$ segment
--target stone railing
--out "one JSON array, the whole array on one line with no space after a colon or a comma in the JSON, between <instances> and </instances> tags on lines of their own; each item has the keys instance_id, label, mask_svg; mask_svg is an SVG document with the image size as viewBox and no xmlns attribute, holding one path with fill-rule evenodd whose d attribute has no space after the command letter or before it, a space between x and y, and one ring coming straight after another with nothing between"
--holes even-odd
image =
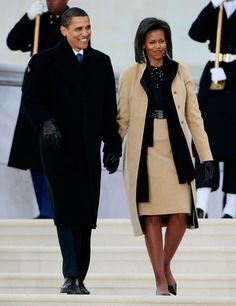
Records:
<instances>
[{"instance_id":1,"label":"stone railing","mask_svg":"<svg viewBox=\"0 0 236 306\"><path fill-rule=\"evenodd\" d=\"M0 85L3 86L21 86L25 69L25 66L23 65L9 65L1 64L0 67Z\"/></svg>"},{"instance_id":2,"label":"stone railing","mask_svg":"<svg viewBox=\"0 0 236 306\"><path fill-rule=\"evenodd\" d=\"M23 78L24 72L26 68L24 65L20 65L0 64L0 86L21 86ZM200 76L200 70L198 66L196 66L192 68L193 72L193 76L195 83L196 87L198 87L198 84ZM116 90L118 88L119 72L115 72L116 86Z\"/></svg>"}]
</instances>

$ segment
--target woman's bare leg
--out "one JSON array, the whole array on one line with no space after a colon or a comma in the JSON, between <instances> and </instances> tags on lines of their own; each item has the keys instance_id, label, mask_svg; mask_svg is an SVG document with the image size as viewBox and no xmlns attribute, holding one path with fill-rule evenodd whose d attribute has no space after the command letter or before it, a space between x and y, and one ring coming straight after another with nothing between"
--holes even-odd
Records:
<instances>
[{"instance_id":1,"label":"woman's bare leg","mask_svg":"<svg viewBox=\"0 0 236 306\"><path fill-rule=\"evenodd\" d=\"M187 224L187 219L186 214L174 214L169 216L169 220L167 226L165 235L164 252L164 267L165 275L168 285L172 285L176 283L171 271L171 261L177 250L186 230Z\"/></svg>"},{"instance_id":2,"label":"woman's bare leg","mask_svg":"<svg viewBox=\"0 0 236 306\"><path fill-rule=\"evenodd\" d=\"M164 253L163 246L162 229L161 216L144 216L145 235L145 239L146 245L151 262L153 269L155 277L157 290L156 293L158 295L165 294L169 293L168 289L168 285L165 274L164 269Z\"/></svg>"}]
</instances>

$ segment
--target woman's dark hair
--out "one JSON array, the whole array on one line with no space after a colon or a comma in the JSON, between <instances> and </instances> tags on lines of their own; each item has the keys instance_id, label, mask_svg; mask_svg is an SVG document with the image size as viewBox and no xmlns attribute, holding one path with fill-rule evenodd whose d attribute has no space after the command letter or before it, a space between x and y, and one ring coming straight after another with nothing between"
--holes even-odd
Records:
<instances>
[{"instance_id":1,"label":"woman's dark hair","mask_svg":"<svg viewBox=\"0 0 236 306\"><path fill-rule=\"evenodd\" d=\"M167 22L164 21L153 17L149 17L142 20L138 27L136 34L134 43L135 55L135 61L138 63L142 63L146 62L143 51L143 47L147 33L150 31L155 30L163 30L165 34L165 38L167 45L166 55L172 58L172 46L171 31L170 27Z\"/></svg>"},{"instance_id":2,"label":"woman's dark hair","mask_svg":"<svg viewBox=\"0 0 236 306\"><path fill-rule=\"evenodd\" d=\"M73 7L68 9L62 14L61 18L61 22L62 26L66 27L66 29L69 25L72 18L72 17L76 17L87 16L89 15L82 9L77 7Z\"/></svg>"}]
</instances>

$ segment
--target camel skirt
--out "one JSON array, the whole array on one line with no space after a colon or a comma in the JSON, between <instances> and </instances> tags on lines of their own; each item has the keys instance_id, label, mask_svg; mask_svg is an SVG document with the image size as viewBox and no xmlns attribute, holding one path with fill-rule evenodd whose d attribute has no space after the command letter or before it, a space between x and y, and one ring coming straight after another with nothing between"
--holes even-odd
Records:
<instances>
[{"instance_id":1,"label":"camel skirt","mask_svg":"<svg viewBox=\"0 0 236 306\"><path fill-rule=\"evenodd\" d=\"M148 147L147 164L149 183L149 202L145 203L138 203L139 216L148 215L166 215L178 213L183 213L190 214L191 198L191 188L189 184L179 184L178 178L173 158L172 151L169 139L167 123L167 119L154 119L154 130L153 147Z\"/></svg>"}]
</instances>

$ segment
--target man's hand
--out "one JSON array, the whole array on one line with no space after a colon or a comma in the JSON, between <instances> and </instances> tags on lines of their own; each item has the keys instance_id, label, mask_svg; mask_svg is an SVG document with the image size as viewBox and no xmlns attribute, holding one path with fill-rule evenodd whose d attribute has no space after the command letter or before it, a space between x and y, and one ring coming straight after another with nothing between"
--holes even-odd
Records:
<instances>
[{"instance_id":1,"label":"man's hand","mask_svg":"<svg viewBox=\"0 0 236 306\"><path fill-rule=\"evenodd\" d=\"M59 130L55 124L55 120L54 119L50 119L50 120L44 122L42 128L42 135L43 141L45 146L52 150L56 150L61 148L62 140L61 134Z\"/></svg>"},{"instance_id":2,"label":"man's hand","mask_svg":"<svg viewBox=\"0 0 236 306\"><path fill-rule=\"evenodd\" d=\"M204 177L204 182L208 182L208 181L212 180L214 172L214 162L212 161L205 161L204 163L203 161L204 169L204 173L205 179Z\"/></svg>"},{"instance_id":3,"label":"man's hand","mask_svg":"<svg viewBox=\"0 0 236 306\"><path fill-rule=\"evenodd\" d=\"M218 7L225 1L223 0L211 0L213 7L217 8Z\"/></svg>"},{"instance_id":4,"label":"man's hand","mask_svg":"<svg viewBox=\"0 0 236 306\"><path fill-rule=\"evenodd\" d=\"M107 170L108 172L109 170L109 174L111 174L117 171L117 169L119 165L119 157L118 157L111 153L108 153L106 157L104 157L104 162L103 160L104 166Z\"/></svg>"},{"instance_id":5,"label":"man's hand","mask_svg":"<svg viewBox=\"0 0 236 306\"><path fill-rule=\"evenodd\" d=\"M34 20L38 15L42 15L44 8L44 4L39 0L35 0L37 1L33 2L29 9L28 8L27 15L30 20Z\"/></svg>"},{"instance_id":6,"label":"man's hand","mask_svg":"<svg viewBox=\"0 0 236 306\"><path fill-rule=\"evenodd\" d=\"M221 67L217 68L212 68L210 69L211 75L212 82L213 81L223 81L227 79L226 75L223 68Z\"/></svg>"}]
</instances>

